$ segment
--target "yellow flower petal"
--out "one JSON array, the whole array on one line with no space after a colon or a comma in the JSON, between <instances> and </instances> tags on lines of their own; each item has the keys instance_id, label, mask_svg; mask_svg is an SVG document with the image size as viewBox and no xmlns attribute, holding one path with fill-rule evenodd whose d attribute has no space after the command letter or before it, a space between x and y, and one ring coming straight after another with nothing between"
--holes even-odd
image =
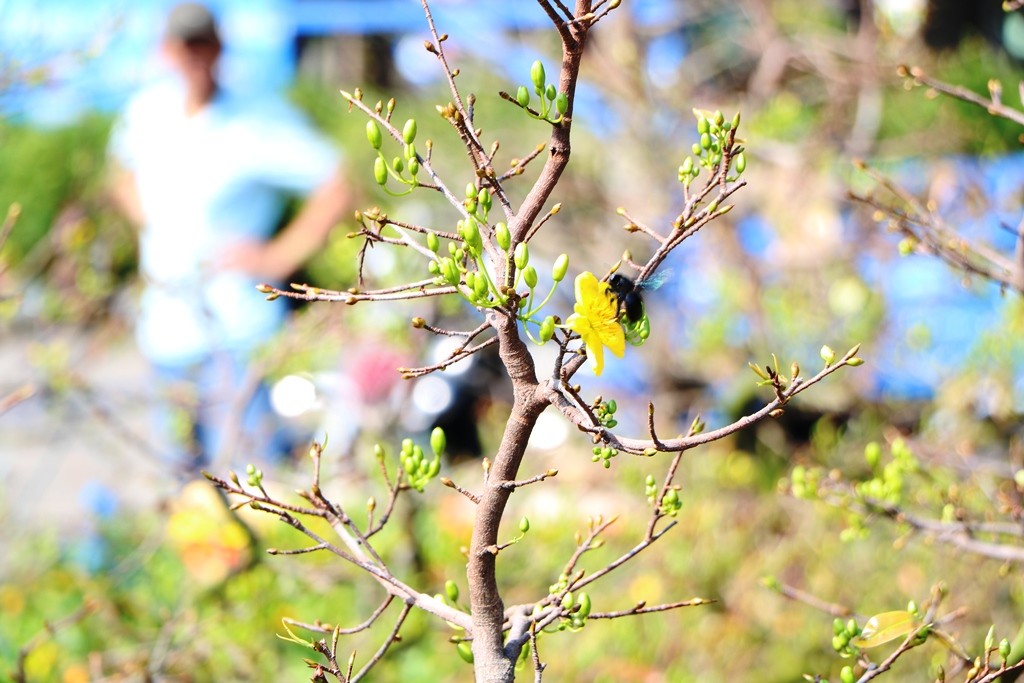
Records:
<instances>
[{"instance_id":1,"label":"yellow flower petal","mask_svg":"<svg viewBox=\"0 0 1024 683\"><path fill-rule=\"evenodd\" d=\"M603 370L604 362L603 350L606 345L617 357L623 357L625 348L625 335L619 320L619 312L618 299L607 283L599 281L591 272L585 272L577 276L575 283L576 303L574 307L575 313L566 321L566 326L579 334L585 346L595 374L599 376Z\"/></svg>"}]
</instances>

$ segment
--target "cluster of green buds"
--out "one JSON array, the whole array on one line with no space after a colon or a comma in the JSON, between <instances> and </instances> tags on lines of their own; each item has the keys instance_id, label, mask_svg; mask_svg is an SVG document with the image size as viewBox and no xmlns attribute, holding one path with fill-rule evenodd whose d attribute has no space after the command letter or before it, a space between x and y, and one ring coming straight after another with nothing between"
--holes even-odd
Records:
<instances>
[{"instance_id":1,"label":"cluster of green buds","mask_svg":"<svg viewBox=\"0 0 1024 683\"><path fill-rule=\"evenodd\" d=\"M829 345L823 345L820 350L819 354L824 362L826 367L832 366L838 357L836 353ZM846 360L844 364L851 367L858 367L864 364L865 361L862 358L854 356ZM858 344L850 350L854 353L859 349L860 345Z\"/></svg>"},{"instance_id":2,"label":"cluster of green buds","mask_svg":"<svg viewBox=\"0 0 1024 683\"><path fill-rule=\"evenodd\" d=\"M450 579L445 581L444 594L435 594L434 599L455 609L465 612L469 611L467 607L459 603L460 593L459 587L455 581ZM474 659L470 643L464 636L464 632L462 629L450 624L457 629L457 633L450 638L450 642L456 645L456 650L462 660L468 663L472 664Z\"/></svg>"},{"instance_id":3,"label":"cluster of green buds","mask_svg":"<svg viewBox=\"0 0 1024 683\"><path fill-rule=\"evenodd\" d=\"M857 483L854 488L858 496L895 505L902 504L904 495L906 476L919 471L919 463L903 439L895 439L890 447L892 459L883 465L881 463L881 446L874 441L865 446L865 458L874 475L869 479Z\"/></svg>"},{"instance_id":4,"label":"cluster of green buds","mask_svg":"<svg viewBox=\"0 0 1024 683\"><path fill-rule=\"evenodd\" d=\"M616 427L618 423L614 416L617 410L617 403L613 398L606 401L599 395L595 400L593 405L595 415L601 425L609 430Z\"/></svg>"},{"instance_id":5,"label":"cluster of green buds","mask_svg":"<svg viewBox=\"0 0 1024 683\"><path fill-rule=\"evenodd\" d=\"M566 93L557 91L555 85L547 83L545 69L542 62L538 60L532 64L530 74L534 92L539 98L538 110L530 110L531 98L530 89L525 85L519 86L516 96L516 101L531 117L557 124L561 123L568 109L568 97Z\"/></svg>"},{"instance_id":6,"label":"cluster of green buds","mask_svg":"<svg viewBox=\"0 0 1024 683\"><path fill-rule=\"evenodd\" d=\"M985 660L987 664L993 652L997 651L1002 661L1004 667L1011 664L1010 659L1012 649L1012 645L1007 638L1002 638L999 643L997 648L995 644L995 627L993 624L988 631L984 643ZM976 665L981 663L979 661Z\"/></svg>"},{"instance_id":7,"label":"cluster of green buds","mask_svg":"<svg viewBox=\"0 0 1024 683\"><path fill-rule=\"evenodd\" d=\"M644 344L649 337L651 332L650 320L645 311L641 318L636 321L632 321L624 312L620 319L625 335L626 341L634 346L640 346Z\"/></svg>"},{"instance_id":8,"label":"cluster of green buds","mask_svg":"<svg viewBox=\"0 0 1024 683\"><path fill-rule=\"evenodd\" d=\"M608 469L611 465L611 459L617 456L619 452L618 450L609 446L594 446L592 453L592 462L601 462L604 468Z\"/></svg>"},{"instance_id":9,"label":"cluster of green buds","mask_svg":"<svg viewBox=\"0 0 1024 683\"><path fill-rule=\"evenodd\" d=\"M659 508L661 514L672 517L676 517L682 507L682 502L677 486L671 486L662 497Z\"/></svg>"},{"instance_id":10,"label":"cluster of green buds","mask_svg":"<svg viewBox=\"0 0 1024 683\"><path fill-rule=\"evenodd\" d=\"M246 466L245 470L247 475L247 483L251 486L257 487L262 485L262 480L264 475L262 470L256 467L251 463Z\"/></svg>"},{"instance_id":11,"label":"cluster of green buds","mask_svg":"<svg viewBox=\"0 0 1024 683\"><path fill-rule=\"evenodd\" d=\"M655 502L659 488L654 475L648 474L645 480L645 495L648 501L652 506Z\"/></svg>"},{"instance_id":12,"label":"cluster of green buds","mask_svg":"<svg viewBox=\"0 0 1024 683\"><path fill-rule=\"evenodd\" d=\"M559 575L557 581L553 584L549 585L549 595L557 595L566 589L569 583L569 579L568 575L563 573Z\"/></svg>"},{"instance_id":13,"label":"cluster of green buds","mask_svg":"<svg viewBox=\"0 0 1024 683\"><path fill-rule=\"evenodd\" d=\"M697 120L697 130L700 140L692 145L693 156L687 156L678 169L678 181L688 187L699 174L701 168L706 168L713 176L718 170L724 155L728 155L734 175L726 177L730 182L736 180L746 169L746 159L743 147L730 141L730 135L734 136L740 122L740 115L738 111L731 121L727 121L721 111L710 112L694 109L693 112ZM718 206L708 206L709 212L714 213Z\"/></svg>"},{"instance_id":14,"label":"cluster of green buds","mask_svg":"<svg viewBox=\"0 0 1024 683\"><path fill-rule=\"evenodd\" d=\"M436 255L428 264L428 271L437 277L437 284L447 284L457 288L460 294L473 305L482 308L494 308L507 303L507 296L496 286L484 264L483 253L483 238L479 221L472 215L458 222L456 226L461 240L448 242L448 256L440 256L440 240L434 232L427 233L427 248Z\"/></svg>"},{"instance_id":15,"label":"cluster of green buds","mask_svg":"<svg viewBox=\"0 0 1024 683\"><path fill-rule=\"evenodd\" d=\"M446 437L444 431L439 427L435 427L430 438L431 449L434 456L433 460L428 460L421 447L408 438L403 439L399 456L402 470L405 475L409 487L421 492L430 481L437 476L440 470L440 458L446 447ZM377 459L382 462L387 454L381 445L377 444L374 448Z\"/></svg>"},{"instance_id":16,"label":"cluster of green buds","mask_svg":"<svg viewBox=\"0 0 1024 683\"><path fill-rule=\"evenodd\" d=\"M566 615L561 619L558 627L559 631L566 630L577 632L583 628L592 610L592 602L588 592L580 591L574 596L571 591L566 591L562 598L560 604Z\"/></svg>"},{"instance_id":17,"label":"cluster of green buds","mask_svg":"<svg viewBox=\"0 0 1024 683\"><path fill-rule=\"evenodd\" d=\"M854 639L859 637L862 633L861 627L857 624L856 620L852 618L845 622L840 618L836 618L833 623L833 632L832 645L833 649L843 657L856 657L860 651L858 647L853 644Z\"/></svg>"},{"instance_id":18,"label":"cluster of green buds","mask_svg":"<svg viewBox=\"0 0 1024 683\"><path fill-rule=\"evenodd\" d=\"M527 242L520 242L515 248L511 256L516 269L516 288L522 283L528 287L528 294L519 303L520 308L517 317L523 322L527 335L535 344L542 345L551 339L560 321L551 315L540 318L538 314L550 300L559 285L564 279L567 273L569 262L569 255L562 253L554 262L551 273L552 283L550 289L541 301L537 303L538 296L536 292L538 285L539 277L535 267L530 264L530 256ZM539 328L535 338L530 328L531 323ZM553 211L557 212L557 205Z\"/></svg>"},{"instance_id":19,"label":"cluster of green buds","mask_svg":"<svg viewBox=\"0 0 1024 683\"><path fill-rule=\"evenodd\" d=\"M492 193L489 188L483 187L478 189L474 183L468 183L466 187L465 196L463 205L469 214L478 218L479 222L486 223L489 212L492 206Z\"/></svg>"},{"instance_id":20,"label":"cluster of green buds","mask_svg":"<svg viewBox=\"0 0 1024 683\"><path fill-rule=\"evenodd\" d=\"M380 127L376 120L370 119L366 125L366 132L367 138L372 148L377 151L377 157L374 161L374 178L377 184L392 196L402 196L409 193L418 185L417 176L420 170L420 159L416 151L415 142L417 131L417 124L415 119L409 119L405 124L402 131L403 147L403 152L401 156L396 156L389 162L382 151L383 137ZM387 186L389 176L404 185L408 186L405 191L396 193L390 190ZM394 106L389 102L389 108ZM408 177L404 174L408 171Z\"/></svg>"},{"instance_id":21,"label":"cluster of green buds","mask_svg":"<svg viewBox=\"0 0 1024 683\"><path fill-rule=\"evenodd\" d=\"M792 470L790 476L790 491L794 497L807 500L816 500L819 496L819 488L824 474L821 468L808 468L802 465L797 465Z\"/></svg>"}]
</instances>

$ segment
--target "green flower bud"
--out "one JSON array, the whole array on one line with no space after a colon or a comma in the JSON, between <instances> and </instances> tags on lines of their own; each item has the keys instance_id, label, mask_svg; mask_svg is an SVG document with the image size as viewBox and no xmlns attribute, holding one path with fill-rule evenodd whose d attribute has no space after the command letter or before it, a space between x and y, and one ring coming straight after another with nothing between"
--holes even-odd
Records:
<instances>
[{"instance_id":1,"label":"green flower bud","mask_svg":"<svg viewBox=\"0 0 1024 683\"><path fill-rule=\"evenodd\" d=\"M378 185L382 186L386 185L388 174L386 163L382 158L378 157L374 163L374 178Z\"/></svg>"},{"instance_id":2,"label":"green flower bud","mask_svg":"<svg viewBox=\"0 0 1024 683\"><path fill-rule=\"evenodd\" d=\"M443 454L446 448L446 435L443 429L440 426L433 428L430 439L430 443L432 451L435 455L439 455Z\"/></svg>"},{"instance_id":3,"label":"green flower bud","mask_svg":"<svg viewBox=\"0 0 1024 683\"><path fill-rule=\"evenodd\" d=\"M560 605L567 610L571 608L574 603L573 596L571 591L567 591L564 595Z\"/></svg>"},{"instance_id":4,"label":"green flower bud","mask_svg":"<svg viewBox=\"0 0 1024 683\"><path fill-rule=\"evenodd\" d=\"M702 133L700 137L700 146L702 149L707 150L711 148L711 136L707 133Z\"/></svg>"},{"instance_id":5,"label":"green flower bud","mask_svg":"<svg viewBox=\"0 0 1024 683\"><path fill-rule=\"evenodd\" d=\"M256 470L255 466L251 463L246 466L245 470L247 475L254 475Z\"/></svg>"},{"instance_id":6,"label":"green flower bud","mask_svg":"<svg viewBox=\"0 0 1024 683\"><path fill-rule=\"evenodd\" d=\"M483 275L478 274L473 285L473 289L478 298L485 299L487 295L489 287L487 280Z\"/></svg>"},{"instance_id":7,"label":"green flower bud","mask_svg":"<svg viewBox=\"0 0 1024 683\"><path fill-rule=\"evenodd\" d=\"M414 143L409 143L405 145L404 151L404 155L407 160L411 160L416 158L416 148Z\"/></svg>"},{"instance_id":8,"label":"green flower bud","mask_svg":"<svg viewBox=\"0 0 1024 683\"><path fill-rule=\"evenodd\" d=\"M479 225L475 218L470 217L463 222L460 232L467 245L474 251L479 252L482 246L482 241L479 230Z\"/></svg>"},{"instance_id":9,"label":"green flower bud","mask_svg":"<svg viewBox=\"0 0 1024 683\"><path fill-rule=\"evenodd\" d=\"M404 162L401 158L396 156L393 160L392 166L393 166L397 173L401 174L404 169Z\"/></svg>"},{"instance_id":10,"label":"green flower bud","mask_svg":"<svg viewBox=\"0 0 1024 683\"><path fill-rule=\"evenodd\" d=\"M538 276L536 269L531 265L525 268L523 272L523 277L527 286L532 289L537 286Z\"/></svg>"},{"instance_id":11,"label":"green flower bud","mask_svg":"<svg viewBox=\"0 0 1024 683\"><path fill-rule=\"evenodd\" d=\"M741 119L741 115L740 112L737 112L732 120L732 128L734 129L738 128Z\"/></svg>"},{"instance_id":12,"label":"green flower bud","mask_svg":"<svg viewBox=\"0 0 1024 683\"><path fill-rule=\"evenodd\" d=\"M510 230L504 222L498 222L495 227L495 235L498 245L502 250L506 251L510 248L511 242L511 237Z\"/></svg>"},{"instance_id":13,"label":"green flower bud","mask_svg":"<svg viewBox=\"0 0 1024 683\"><path fill-rule=\"evenodd\" d=\"M579 618L584 619L591 613L592 606L591 599L588 593L584 592L579 592L577 599L577 604L580 606L576 613Z\"/></svg>"},{"instance_id":14,"label":"green flower bud","mask_svg":"<svg viewBox=\"0 0 1024 683\"><path fill-rule=\"evenodd\" d=\"M529 261L529 251L526 242L521 242L515 246L514 259L515 266L521 270L525 268Z\"/></svg>"},{"instance_id":15,"label":"green flower bud","mask_svg":"<svg viewBox=\"0 0 1024 683\"><path fill-rule=\"evenodd\" d=\"M452 603L456 603L458 601L460 592L456 583L452 580L447 580L445 584L445 592L447 597Z\"/></svg>"},{"instance_id":16,"label":"green flower bud","mask_svg":"<svg viewBox=\"0 0 1024 683\"><path fill-rule=\"evenodd\" d=\"M461 277L453 258L447 257L441 260L441 274L447 283L453 286L457 286L461 280Z\"/></svg>"},{"instance_id":17,"label":"green flower bud","mask_svg":"<svg viewBox=\"0 0 1024 683\"><path fill-rule=\"evenodd\" d=\"M530 74L532 82L534 86L534 90L538 95L542 95L544 91L546 76L544 67L541 61L537 60L532 64Z\"/></svg>"},{"instance_id":18,"label":"green flower bud","mask_svg":"<svg viewBox=\"0 0 1024 683\"><path fill-rule=\"evenodd\" d=\"M467 663L473 664L474 660L474 655L473 655L470 643L462 641L457 644L456 649L460 657Z\"/></svg>"},{"instance_id":19,"label":"green flower bud","mask_svg":"<svg viewBox=\"0 0 1024 683\"><path fill-rule=\"evenodd\" d=\"M436 233L428 232L426 240L428 248L432 252L436 254L439 250L439 239Z\"/></svg>"},{"instance_id":20,"label":"green flower bud","mask_svg":"<svg viewBox=\"0 0 1024 683\"><path fill-rule=\"evenodd\" d=\"M699 134L703 135L709 132L709 124L708 120L704 116L699 116L697 124L697 129Z\"/></svg>"},{"instance_id":21,"label":"green flower bud","mask_svg":"<svg viewBox=\"0 0 1024 683\"><path fill-rule=\"evenodd\" d=\"M547 316L540 325L539 336L541 342L547 342L552 338L555 330L555 324L553 316Z\"/></svg>"},{"instance_id":22,"label":"green flower bud","mask_svg":"<svg viewBox=\"0 0 1024 683\"><path fill-rule=\"evenodd\" d=\"M374 455L378 461L383 460L385 456L385 451L383 447L379 444L374 444Z\"/></svg>"},{"instance_id":23,"label":"green flower bud","mask_svg":"<svg viewBox=\"0 0 1024 683\"><path fill-rule=\"evenodd\" d=\"M418 174L420 167L419 161L414 157L410 158L408 166L410 174L414 177Z\"/></svg>"},{"instance_id":24,"label":"green flower bud","mask_svg":"<svg viewBox=\"0 0 1024 683\"><path fill-rule=\"evenodd\" d=\"M545 97L550 101L554 101L557 96L556 87L552 84L547 84L545 91Z\"/></svg>"},{"instance_id":25,"label":"green flower bud","mask_svg":"<svg viewBox=\"0 0 1024 683\"><path fill-rule=\"evenodd\" d=\"M823 345L820 350L820 356L827 366L832 365L835 360L836 356L835 351L827 345Z\"/></svg>"},{"instance_id":26,"label":"green flower bud","mask_svg":"<svg viewBox=\"0 0 1024 683\"><path fill-rule=\"evenodd\" d=\"M992 650L995 644L995 626L993 623L988 630L986 636L984 640L984 650L986 653Z\"/></svg>"},{"instance_id":27,"label":"green flower bud","mask_svg":"<svg viewBox=\"0 0 1024 683\"><path fill-rule=\"evenodd\" d=\"M457 247L454 242L448 242L448 248L449 254L454 257L456 257ZM460 230L462 225L459 225Z\"/></svg>"},{"instance_id":28,"label":"green flower bud","mask_svg":"<svg viewBox=\"0 0 1024 683\"><path fill-rule=\"evenodd\" d=\"M555 99L555 104L556 110L560 115L564 115L567 111L568 107L568 98L566 93L559 93Z\"/></svg>"},{"instance_id":29,"label":"green flower bud","mask_svg":"<svg viewBox=\"0 0 1024 683\"><path fill-rule=\"evenodd\" d=\"M569 262L568 254L562 253L556 260L552 269L552 277L555 282L560 282L566 275Z\"/></svg>"},{"instance_id":30,"label":"green flower bud","mask_svg":"<svg viewBox=\"0 0 1024 683\"><path fill-rule=\"evenodd\" d=\"M367 138L373 148L378 150L382 145L382 134L378 124L373 120L367 121L366 130Z\"/></svg>"},{"instance_id":31,"label":"green flower bud","mask_svg":"<svg viewBox=\"0 0 1024 683\"><path fill-rule=\"evenodd\" d=\"M745 170L746 166L746 159L745 154L741 152L736 156L735 161L735 169L738 174L742 174Z\"/></svg>"},{"instance_id":32,"label":"green flower bud","mask_svg":"<svg viewBox=\"0 0 1024 683\"><path fill-rule=\"evenodd\" d=\"M524 108L528 106L530 101L530 96L526 86L519 86L517 93L516 99L519 104Z\"/></svg>"},{"instance_id":33,"label":"green flower bud","mask_svg":"<svg viewBox=\"0 0 1024 683\"><path fill-rule=\"evenodd\" d=\"M417 124L415 119L409 119L405 124L403 131L403 139L406 144L411 145L415 140L417 132Z\"/></svg>"},{"instance_id":34,"label":"green flower bud","mask_svg":"<svg viewBox=\"0 0 1024 683\"><path fill-rule=\"evenodd\" d=\"M842 667L840 674L840 683L854 683L856 679L855 678L853 670L849 665Z\"/></svg>"},{"instance_id":35,"label":"green flower bud","mask_svg":"<svg viewBox=\"0 0 1024 683\"><path fill-rule=\"evenodd\" d=\"M492 205L492 196L490 190L487 188L481 188L477 196L477 203L488 211Z\"/></svg>"},{"instance_id":36,"label":"green flower bud","mask_svg":"<svg viewBox=\"0 0 1024 683\"><path fill-rule=\"evenodd\" d=\"M699 156L702 152L702 148L701 144L697 143L693 143L691 147L692 153Z\"/></svg>"},{"instance_id":37,"label":"green flower bud","mask_svg":"<svg viewBox=\"0 0 1024 683\"><path fill-rule=\"evenodd\" d=\"M1001 658L1005 661L1009 659L1011 652L1011 643L1004 637L1000 642L998 647L998 651Z\"/></svg>"},{"instance_id":38,"label":"green flower bud","mask_svg":"<svg viewBox=\"0 0 1024 683\"><path fill-rule=\"evenodd\" d=\"M721 111L716 110L714 114L714 123L719 126L722 126L724 122L724 116Z\"/></svg>"},{"instance_id":39,"label":"green flower bud","mask_svg":"<svg viewBox=\"0 0 1024 683\"><path fill-rule=\"evenodd\" d=\"M860 366L864 364L864 359L859 357L853 357L846 361L846 365L852 367L856 367Z\"/></svg>"},{"instance_id":40,"label":"green flower bud","mask_svg":"<svg viewBox=\"0 0 1024 683\"><path fill-rule=\"evenodd\" d=\"M688 175L692 172L693 168L693 158L688 156L683 163L679 168L679 175Z\"/></svg>"},{"instance_id":41,"label":"green flower bud","mask_svg":"<svg viewBox=\"0 0 1024 683\"><path fill-rule=\"evenodd\" d=\"M606 412L610 414L614 414L617 410L617 402L613 399L611 399L606 402L605 407Z\"/></svg>"},{"instance_id":42,"label":"green flower bud","mask_svg":"<svg viewBox=\"0 0 1024 683\"><path fill-rule=\"evenodd\" d=\"M530 523L527 517L523 516L519 523L519 528L520 532L524 534L528 532L530 528Z\"/></svg>"},{"instance_id":43,"label":"green flower bud","mask_svg":"<svg viewBox=\"0 0 1024 683\"><path fill-rule=\"evenodd\" d=\"M468 199L475 199L477 193L477 189L474 183L471 182L467 184L465 191L465 197Z\"/></svg>"},{"instance_id":44,"label":"green flower bud","mask_svg":"<svg viewBox=\"0 0 1024 683\"><path fill-rule=\"evenodd\" d=\"M839 618L835 618L833 622L833 631L834 635L839 635L845 631L845 626L843 621Z\"/></svg>"}]
</instances>

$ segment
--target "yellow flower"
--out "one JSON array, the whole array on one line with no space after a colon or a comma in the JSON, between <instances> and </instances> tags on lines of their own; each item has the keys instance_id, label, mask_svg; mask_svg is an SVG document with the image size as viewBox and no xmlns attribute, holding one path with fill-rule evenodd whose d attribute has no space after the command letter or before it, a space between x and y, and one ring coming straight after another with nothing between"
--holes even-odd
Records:
<instances>
[{"instance_id":1,"label":"yellow flower","mask_svg":"<svg viewBox=\"0 0 1024 683\"><path fill-rule=\"evenodd\" d=\"M595 375L599 376L603 372L605 346L618 357L623 357L625 348L625 335L619 320L619 309L618 300L608 283L599 281L591 272L583 272L576 277L575 284L576 303L574 307L575 313L567 319L565 326L580 335L586 347Z\"/></svg>"}]
</instances>

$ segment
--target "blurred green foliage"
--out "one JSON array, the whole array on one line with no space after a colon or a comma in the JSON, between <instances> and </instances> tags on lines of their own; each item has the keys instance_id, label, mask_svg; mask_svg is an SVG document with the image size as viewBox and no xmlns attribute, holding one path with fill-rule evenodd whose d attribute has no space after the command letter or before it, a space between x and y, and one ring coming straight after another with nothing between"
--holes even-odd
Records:
<instances>
[{"instance_id":1,"label":"blurred green foliage","mask_svg":"<svg viewBox=\"0 0 1024 683\"><path fill-rule=\"evenodd\" d=\"M70 126L52 129L41 129L0 120L0 206L6 207L16 202L22 206L22 213L8 245L12 262L16 264L48 233L61 211L73 202L96 202L103 192L106 146L111 124L111 117L92 115Z\"/></svg>"}]
</instances>

